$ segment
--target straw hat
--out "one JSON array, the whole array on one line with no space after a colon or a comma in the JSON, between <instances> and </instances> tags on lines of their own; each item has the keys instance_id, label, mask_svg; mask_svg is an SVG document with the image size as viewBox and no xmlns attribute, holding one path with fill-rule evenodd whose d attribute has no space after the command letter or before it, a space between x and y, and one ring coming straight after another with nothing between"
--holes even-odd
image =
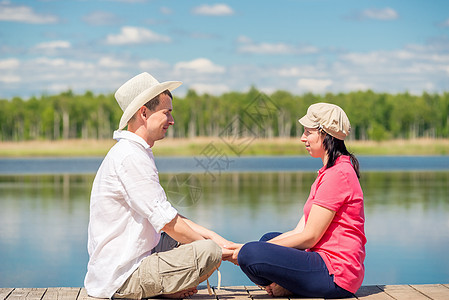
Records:
<instances>
[{"instance_id":1,"label":"straw hat","mask_svg":"<svg viewBox=\"0 0 449 300\"><path fill-rule=\"evenodd\" d=\"M170 81L159 83L153 76L146 72L144 72L132 78L125 83L116 91L115 96L116 99L123 112L119 125L119 129L123 129L134 114L146 103L164 91L169 90L170 92L180 86L183 83L179 81Z\"/></svg>"},{"instance_id":2,"label":"straw hat","mask_svg":"<svg viewBox=\"0 0 449 300\"><path fill-rule=\"evenodd\" d=\"M298 120L304 127L311 128L322 128L325 132L338 139L343 140L349 135L351 128L349 120L343 109L336 105L327 103L316 103L309 107L305 116Z\"/></svg>"}]
</instances>

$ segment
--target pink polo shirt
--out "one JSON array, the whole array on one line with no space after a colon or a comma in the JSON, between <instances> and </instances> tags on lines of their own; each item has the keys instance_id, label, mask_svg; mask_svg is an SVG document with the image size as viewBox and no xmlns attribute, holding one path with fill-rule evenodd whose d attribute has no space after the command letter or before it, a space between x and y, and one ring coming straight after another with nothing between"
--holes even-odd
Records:
<instances>
[{"instance_id":1,"label":"pink polo shirt","mask_svg":"<svg viewBox=\"0 0 449 300\"><path fill-rule=\"evenodd\" d=\"M366 239L364 231L364 216L363 193L359 181L351 164L349 156L340 156L333 167L326 169L326 167L321 168L318 173L318 177L312 185L309 197L304 207L304 213L306 223L313 204L318 205L336 212L335 216L323 236L314 247L308 250L319 253L323 259L330 273L334 275L334 282L341 287L353 293L357 291L361 285L364 277L364 269L365 249Z\"/></svg>"}]
</instances>

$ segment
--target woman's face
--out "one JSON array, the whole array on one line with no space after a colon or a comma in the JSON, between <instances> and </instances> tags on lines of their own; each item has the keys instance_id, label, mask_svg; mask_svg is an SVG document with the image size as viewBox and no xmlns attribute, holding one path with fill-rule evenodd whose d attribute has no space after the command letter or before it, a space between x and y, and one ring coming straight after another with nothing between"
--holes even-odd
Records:
<instances>
[{"instance_id":1,"label":"woman's face","mask_svg":"<svg viewBox=\"0 0 449 300\"><path fill-rule=\"evenodd\" d=\"M312 157L317 158L322 158L323 162L326 152L323 145L323 143L324 135L320 134L319 130L310 128L304 127L304 132L301 137L301 141L305 144L306 149Z\"/></svg>"}]
</instances>

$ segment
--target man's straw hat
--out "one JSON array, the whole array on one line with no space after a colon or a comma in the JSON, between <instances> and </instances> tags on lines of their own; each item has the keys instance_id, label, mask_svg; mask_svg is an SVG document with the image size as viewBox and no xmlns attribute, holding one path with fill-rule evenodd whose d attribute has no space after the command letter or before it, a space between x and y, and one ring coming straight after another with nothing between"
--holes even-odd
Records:
<instances>
[{"instance_id":1,"label":"man's straw hat","mask_svg":"<svg viewBox=\"0 0 449 300\"><path fill-rule=\"evenodd\" d=\"M123 129L131 118L139 109L141 107L150 100L164 91L169 90L170 92L180 86L183 83L179 81L169 81L160 83L152 76L148 73L144 72L132 78L125 83L116 91L115 96L116 99L123 112L119 125L119 129Z\"/></svg>"}]
</instances>

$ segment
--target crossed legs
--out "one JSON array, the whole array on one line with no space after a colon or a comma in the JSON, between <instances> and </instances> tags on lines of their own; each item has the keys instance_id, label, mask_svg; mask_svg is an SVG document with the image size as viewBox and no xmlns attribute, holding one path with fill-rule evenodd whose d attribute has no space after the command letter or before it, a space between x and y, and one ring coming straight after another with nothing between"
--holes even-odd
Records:
<instances>
[{"instance_id":1,"label":"crossed legs","mask_svg":"<svg viewBox=\"0 0 449 300\"><path fill-rule=\"evenodd\" d=\"M293 294L298 296L307 297L315 297L340 298L353 296L352 294L335 284L324 262L319 254L314 252L309 252L265 242L266 241L280 234L281 233L270 233L261 238L260 242L249 242L242 247L239 253L238 262L243 272L256 284L264 287L271 296L284 296Z\"/></svg>"}]
</instances>

